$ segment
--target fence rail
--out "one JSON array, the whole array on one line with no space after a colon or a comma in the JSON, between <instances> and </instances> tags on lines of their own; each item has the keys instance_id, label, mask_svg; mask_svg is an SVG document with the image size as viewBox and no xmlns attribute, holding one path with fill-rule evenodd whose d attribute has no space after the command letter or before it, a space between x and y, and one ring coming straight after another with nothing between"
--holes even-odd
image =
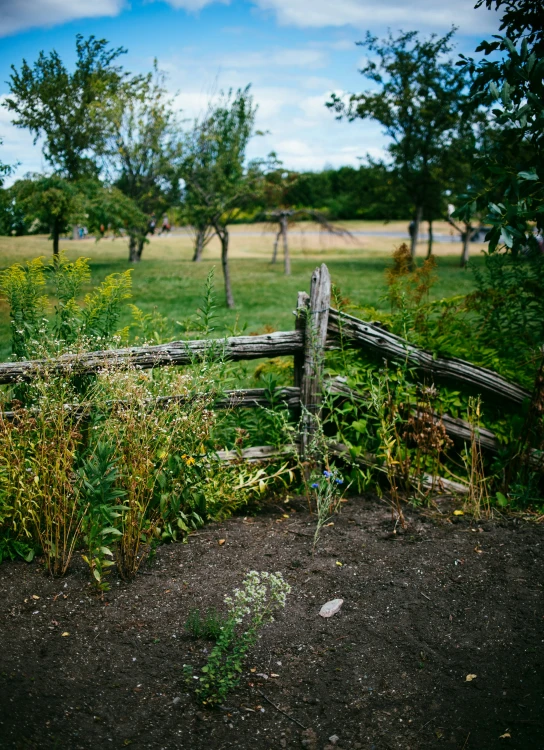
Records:
<instances>
[{"instance_id":1,"label":"fence rail","mask_svg":"<svg viewBox=\"0 0 544 750\"><path fill-rule=\"evenodd\" d=\"M289 332L278 332L255 336L244 336L210 340L177 341L155 346L133 347L76 354L66 354L54 360L37 360L0 363L0 385L31 380L45 370L52 373L73 372L80 374L93 374L110 367L121 367L128 364L139 369L152 369L156 367L172 365L177 366L191 364L205 356L215 353L231 361L259 359L302 353L304 346L304 331L293 331Z\"/></svg>"},{"instance_id":2,"label":"fence rail","mask_svg":"<svg viewBox=\"0 0 544 750\"><path fill-rule=\"evenodd\" d=\"M416 369L437 379L469 386L479 390L484 396L505 400L514 405L521 404L530 394L518 385L512 383L493 371L456 358L435 358L432 353L419 349L404 339L389 332L374 324L365 322L346 314L331 309L329 316L329 334L326 342L330 348L336 345L340 336L360 347L373 352L387 359L403 360Z\"/></svg>"}]
</instances>

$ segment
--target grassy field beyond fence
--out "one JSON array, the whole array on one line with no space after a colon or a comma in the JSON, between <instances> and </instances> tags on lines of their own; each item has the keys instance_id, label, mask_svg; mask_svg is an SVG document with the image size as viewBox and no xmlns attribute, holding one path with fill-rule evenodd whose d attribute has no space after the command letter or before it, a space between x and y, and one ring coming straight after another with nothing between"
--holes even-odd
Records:
<instances>
[{"instance_id":1,"label":"grassy field beyond fence","mask_svg":"<svg viewBox=\"0 0 544 750\"><path fill-rule=\"evenodd\" d=\"M353 303L380 308L387 307L382 298L385 290L384 270L390 262L390 253L403 239L385 235L406 231L406 221L384 225L377 222L345 222L348 229L377 233L348 240L334 236L320 234L309 224L291 232L292 260L292 276L284 277L281 259L273 267L270 262L274 235L263 233L263 225L239 225L231 228L231 269L236 310L227 310L225 306L218 243L214 240L205 252L203 262L196 264L191 262L192 248L191 238L181 230L169 237L154 237L145 248L142 263L133 267L133 302L147 312L156 308L175 324L193 314L198 307L206 274L215 266L218 309L217 335L222 334L235 326L237 319L239 327L247 324L246 333L262 332L266 329L291 330L294 324L292 312L295 306L297 290L309 290L311 274L317 263L327 262L333 280ZM128 269L126 240L105 239L99 242L89 239L81 241L62 240L61 248L70 260L82 255L89 258L92 274L90 287L103 280L105 275ZM474 285L472 272L459 268L460 242L436 242L435 251L438 261L438 282L432 291L435 298L448 297L469 292ZM0 270L41 255L51 259L51 243L44 237L32 236L17 238L0 237ZM3 300L0 304L0 361L9 358L9 310ZM483 246L472 244L475 264ZM425 257L426 245L421 242L418 255ZM438 227L435 232L445 235L450 230Z\"/></svg>"}]
</instances>

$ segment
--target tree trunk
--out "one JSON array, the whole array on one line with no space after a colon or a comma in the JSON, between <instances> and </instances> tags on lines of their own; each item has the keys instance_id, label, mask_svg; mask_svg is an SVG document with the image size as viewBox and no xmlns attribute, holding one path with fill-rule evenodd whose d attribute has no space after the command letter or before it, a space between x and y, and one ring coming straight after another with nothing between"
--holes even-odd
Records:
<instances>
[{"instance_id":1,"label":"tree trunk","mask_svg":"<svg viewBox=\"0 0 544 750\"><path fill-rule=\"evenodd\" d=\"M433 223L431 219L428 223L429 227L428 241L428 245L427 258L430 258L432 254L433 242Z\"/></svg>"},{"instance_id":2,"label":"tree trunk","mask_svg":"<svg viewBox=\"0 0 544 750\"><path fill-rule=\"evenodd\" d=\"M282 233L282 228L281 219L280 222L280 227L276 235L273 247L273 251L271 263L274 264L277 262L277 257L279 240Z\"/></svg>"},{"instance_id":3,"label":"tree trunk","mask_svg":"<svg viewBox=\"0 0 544 750\"><path fill-rule=\"evenodd\" d=\"M471 224L465 224L465 230L461 233L461 237L463 245L460 265L463 268L467 266L469 262L470 248L470 236L472 229Z\"/></svg>"},{"instance_id":4,"label":"tree trunk","mask_svg":"<svg viewBox=\"0 0 544 750\"><path fill-rule=\"evenodd\" d=\"M139 242L137 236L130 236L129 241L129 263L137 263L141 261L141 250L139 250Z\"/></svg>"},{"instance_id":5,"label":"tree trunk","mask_svg":"<svg viewBox=\"0 0 544 750\"><path fill-rule=\"evenodd\" d=\"M284 261L284 271L285 275L291 275L291 266L287 235L288 231L288 224L287 217L282 217L281 222L282 231L283 239Z\"/></svg>"},{"instance_id":6,"label":"tree trunk","mask_svg":"<svg viewBox=\"0 0 544 750\"><path fill-rule=\"evenodd\" d=\"M413 260L416 256L417 248L417 243L419 235L419 230L422 217L423 207L418 205L416 212L416 217L414 222L414 226L411 239L411 256Z\"/></svg>"},{"instance_id":7,"label":"tree trunk","mask_svg":"<svg viewBox=\"0 0 544 750\"><path fill-rule=\"evenodd\" d=\"M195 240L195 245L193 259L192 257L193 262L199 262L201 261L204 248L204 243L205 229L198 229Z\"/></svg>"},{"instance_id":8,"label":"tree trunk","mask_svg":"<svg viewBox=\"0 0 544 750\"><path fill-rule=\"evenodd\" d=\"M221 245L221 260L225 286L226 302L228 308L231 309L235 307L230 278L230 272L228 262L228 250L229 236L227 227L223 227L217 233L220 239Z\"/></svg>"}]
</instances>

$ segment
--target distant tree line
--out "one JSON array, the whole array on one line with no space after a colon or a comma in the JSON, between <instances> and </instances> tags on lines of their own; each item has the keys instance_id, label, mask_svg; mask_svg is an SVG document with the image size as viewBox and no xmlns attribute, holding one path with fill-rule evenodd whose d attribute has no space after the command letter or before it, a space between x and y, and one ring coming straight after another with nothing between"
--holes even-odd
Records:
<instances>
[{"instance_id":1,"label":"distant tree line","mask_svg":"<svg viewBox=\"0 0 544 750\"><path fill-rule=\"evenodd\" d=\"M411 201L403 190L399 190L393 173L384 164L363 164L359 167L345 166L336 169L326 167L321 171L290 173L290 180L286 187L283 202L287 205L298 208L311 208L325 212L331 220L373 219L380 220L407 219L411 214ZM266 207L266 201L262 201L261 206Z\"/></svg>"}]
</instances>

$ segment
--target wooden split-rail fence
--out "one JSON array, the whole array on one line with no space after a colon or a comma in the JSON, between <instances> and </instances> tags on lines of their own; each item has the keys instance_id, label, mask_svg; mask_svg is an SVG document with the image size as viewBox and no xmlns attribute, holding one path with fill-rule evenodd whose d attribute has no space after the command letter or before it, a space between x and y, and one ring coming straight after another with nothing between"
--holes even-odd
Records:
<instances>
[{"instance_id":1,"label":"wooden split-rail fence","mask_svg":"<svg viewBox=\"0 0 544 750\"><path fill-rule=\"evenodd\" d=\"M320 412L325 390L339 397L361 399L340 378L328 379L323 377L325 351L343 344L371 352L386 360L403 361L423 379L442 382L459 387L466 387L488 399L519 407L531 395L493 371L456 358L441 358L418 348L374 323L366 322L331 308L331 278L325 263L312 273L310 294L299 291L293 331L210 340L177 341L154 346L132 347L86 353L77 356L63 355L52 362L38 360L0 363L0 385L32 380L43 368L55 372L97 373L106 368L131 365L142 370L165 366L194 364L198 358L215 352L225 359L234 361L294 356L294 383L292 387L279 388L274 394L274 401L292 408L300 408L302 414L300 439L297 449L305 456L315 424L314 416ZM215 404L215 408L250 408L270 403L265 389L256 388L228 391ZM280 449L270 446L246 448L241 454L235 451L223 451L218 453L224 460L243 459L254 462L268 460L293 452L293 446ZM473 427L464 420L441 415L448 436L463 441L472 439ZM489 430L480 427L478 437L482 449L497 452L499 445L495 435ZM331 453L348 456L347 446L331 442ZM464 487L458 483L442 480L444 489L463 492ZM14 415L5 411L4 419Z\"/></svg>"}]
</instances>

